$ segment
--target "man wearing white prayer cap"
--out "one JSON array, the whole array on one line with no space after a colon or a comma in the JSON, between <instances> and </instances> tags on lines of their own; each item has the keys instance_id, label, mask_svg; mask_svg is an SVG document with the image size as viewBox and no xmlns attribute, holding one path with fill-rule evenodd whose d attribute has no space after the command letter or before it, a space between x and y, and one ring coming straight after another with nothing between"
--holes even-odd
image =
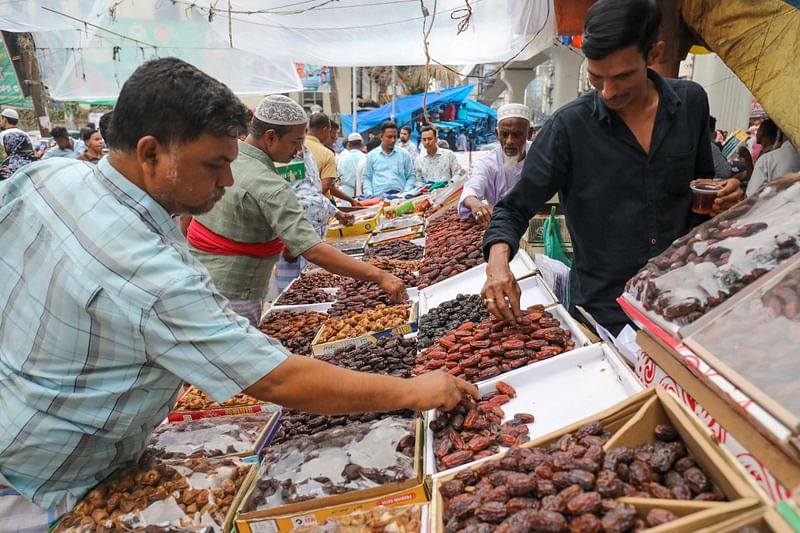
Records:
<instances>
[{"instance_id":1,"label":"man wearing white prayer cap","mask_svg":"<svg viewBox=\"0 0 800 533\"><path fill-rule=\"evenodd\" d=\"M231 165L234 183L210 212L193 217L186 231L191 253L207 267L218 291L229 299L233 309L256 325L260 319L272 270L284 249L296 257L303 257L333 273L378 283L397 303L406 297L405 286L400 279L367 263L356 260L323 243L312 225L304 216L304 212L291 186L277 171L274 163L287 163L303 148L307 117L302 107L291 99L281 95L266 96L256 109L246 139L239 142L239 156Z\"/></svg>"},{"instance_id":2,"label":"man wearing white prayer cap","mask_svg":"<svg viewBox=\"0 0 800 533\"><path fill-rule=\"evenodd\" d=\"M474 163L471 177L464 185L458 206L460 218L472 217L481 224L488 224L493 208L519 180L533 131L531 125L529 108L525 104L512 103L501 106L497 111L497 126L496 133L500 146Z\"/></svg>"}]
</instances>

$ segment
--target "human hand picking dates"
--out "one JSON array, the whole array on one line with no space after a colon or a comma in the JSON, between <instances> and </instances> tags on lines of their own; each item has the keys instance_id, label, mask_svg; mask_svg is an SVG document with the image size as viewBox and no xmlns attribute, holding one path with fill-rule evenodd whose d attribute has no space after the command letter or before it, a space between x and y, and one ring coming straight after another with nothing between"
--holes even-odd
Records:
<instances>
[{"instance_id":1,"label":"human hand picking dates","mask_svg":"<svg viewBox=\"0 0 800 533\"><path fill-rule=\"evenodd\" d=\"M491 248L486 273L487 278L481 293L484 299L485 305L492 315L513 324L523 317L520 307L521 290L509 266L508 259L510 248L506 243L496 243Z\"/></svg>"}]
</instances>

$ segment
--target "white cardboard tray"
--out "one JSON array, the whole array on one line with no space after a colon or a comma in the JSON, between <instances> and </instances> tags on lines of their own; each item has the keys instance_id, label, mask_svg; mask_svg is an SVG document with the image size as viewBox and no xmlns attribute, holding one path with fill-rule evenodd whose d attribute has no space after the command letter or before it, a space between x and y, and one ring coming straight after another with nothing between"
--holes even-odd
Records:
<instances>
[{"instance_id":1,"label":"white cardboard tray","mask_svg":"<svg viewBox=\"0 0 800 533\"><path fill-rule=\"evenodd\" d=\"M424 316L430 310L438 306L442 303L456 298L458 294L479 294L483 287L485 280L485 264L469 270L426 288L420 291L419 303L420 316ZM535 304L541 304L547 306L553 305L557 300L541 277L537 275L532 275L519 281L519 286L522 293L520 301L521 308L525 308Z\"/></svg>"},{"instance_id":2,"label":"white cardboard tray","mask_svg":"<svg viewBox=\"0 0 800 533\"><path fill-rule=\"evenodd\" d=\"M547 311L553 314L561 323L561 328L570 330L572 333L572 337L575 341L575 349L590 345L592 343L575 320L561 304L558 304L547 308Z\"/></svg>"},{"instance_id":3,"label":"white cardboard tray","mask_svg":"<svg viewBox=\"0 0 800 533\"><path fill-rule=\"evenodd\" d=\"M531 413L537 418L529 425L531 441L599 412L642 390L642 386L626 364L606 344L593 344L501 375L493 379L478 383L478 389L482 395L496 390L495 382L502 381L517 389L517 397L501 407L506 414L504 421L512 419L515 413ZM429 422L435 418L435 409L426 413L426 426L424 474L437 477L446 474L454 469L437 472L434 454L433 432L429 429Z\"/></svg>"}]
</instances>

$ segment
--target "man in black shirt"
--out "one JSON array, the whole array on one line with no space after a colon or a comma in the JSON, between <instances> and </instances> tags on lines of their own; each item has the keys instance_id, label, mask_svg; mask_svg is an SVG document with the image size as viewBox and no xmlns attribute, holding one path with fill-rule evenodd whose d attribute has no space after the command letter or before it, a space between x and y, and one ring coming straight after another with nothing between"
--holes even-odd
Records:
<instances>
[{"instance_id":1,"label":"man in black shirt","mask_svg":"<svg viewBox=\"0 0 800 533\"><path fill-rule=\"evenodd\" d=\"M482 293L491 313L511 321L520 317L518 287L508 265L532 216L558 191L573 241L574 257L570 283L571 311L579 304L615 336L628 320L615 301L632 275L698 222L690 212L691 200L690 181L699 178L713 178L714 172L708 129L709 107L704 89L694 82L666 79L646 67L657 62L665 43L656 41L661 14L654 0L598 0L587 13L582 46L588 61L589 80L595 88L560 109L547 121L528 152L519 182L496 207L484 238L484 254L488 261L487 280ZM743 196L737 179L726 181L715 201L715 213L728 208Z\"/></svg>"}]
</instances>

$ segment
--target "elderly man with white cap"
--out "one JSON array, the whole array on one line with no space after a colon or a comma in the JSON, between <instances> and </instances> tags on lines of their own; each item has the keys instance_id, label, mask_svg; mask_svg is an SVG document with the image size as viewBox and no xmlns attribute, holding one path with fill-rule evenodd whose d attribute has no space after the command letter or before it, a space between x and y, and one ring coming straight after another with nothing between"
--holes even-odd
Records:
<instances>
[{"instance_id":1,"label":"elderly man with white cap","mask_svg":"<svg viewBox=\"0 0 800 533\"><path fill-rule=\"evenodd\" d=\"M15 132L19 132L28 137L28 141L32 141L26 132L18 128L19 115L17 111L11 108L4 108L0 114L0 138L0 145L2 145L2 140L6 133Z\"/></svg>"},{"instance_id":2,"label":"elderly man with white cap","mask_svg":"<svg viewBox=\"0 0 800 533\"><path fill-rule=\"evenodd\" d=\"M184 382L192 383L220 403L242 391L260 400L311 413L334 415L398 410L453 409L466 393L478 398L477 388L442 371L410 379L347 370L312 358L294 355L233 312L227 300L219 295L205 268L191 257L173 215L209 211L232 184L231 165L239 151L238 135L247 127L247 109L227 87L179 59L161 58L141 65L121 89L108 134L110 153L95 166L60 157L25 167L0 185L0 279L0 303L3 309L0 339L0 379L4 409L0 410L0 532L35 533L46 531L97 485L140 459L153 431L173 407ZM268 146L276 159L290 156L301 144L304 125L293 126L301 115L285 106L265 116L288 127L272 125L264 135L252 135L243 155L246 167L274 173L263 149ZM97 529L85 504L68 517L69 526L84 532Z\"/></svg>"},{"instance_id":3,"label":"elderly man with white cap","mask_svg":"<svg viewBox=\"0 0 800 533\"><path fill-rule=\"evenodd\" d=\"M361 193L361 178L365 167L366 161L365 146L361 134L355 132L348 135L345 151L339 156L337 164L341 190L347 195L355 197Z\"/></svg>"},{"instance_id":4,"label":"elderly man with white cap","mask_svg":"<svg viewBox=\"0 0 800 533\"><path fill-rule=\"evenodd\" d=\"M239 143L239 156L231 165L234 183L210 212L194 217L186 230L191 253L208 268L217 290L229 299L233 308L256 325L259 321L273 267L285 249L294 257L303 257L333 273L378 283L397 303L406 297L405 287L400 279L367 263L356 260L323 243L304 213L291 187L276 171L275 162L288 163L303 147L307 117L302 107L289 98L281 95L270 95L257 106L247 138Z\"/></svg>"},{"instance_id":5,"label":"elderly man with white cap","mask_svg":"<svg viewBox=\"0 0 800 533\"><path fill-rule=\"evenodd\" d=\"M530 120L530 109L524 104L511 103L501 106L497 112L497 126L496 133L500 146L477 161L473 168L471 177L464 185L458 206L460 218L472 217L481 224L488 224L493 208L519 181L525 157L530 146L530 141L533 131Z\"/></svg>"}]
</instances>

